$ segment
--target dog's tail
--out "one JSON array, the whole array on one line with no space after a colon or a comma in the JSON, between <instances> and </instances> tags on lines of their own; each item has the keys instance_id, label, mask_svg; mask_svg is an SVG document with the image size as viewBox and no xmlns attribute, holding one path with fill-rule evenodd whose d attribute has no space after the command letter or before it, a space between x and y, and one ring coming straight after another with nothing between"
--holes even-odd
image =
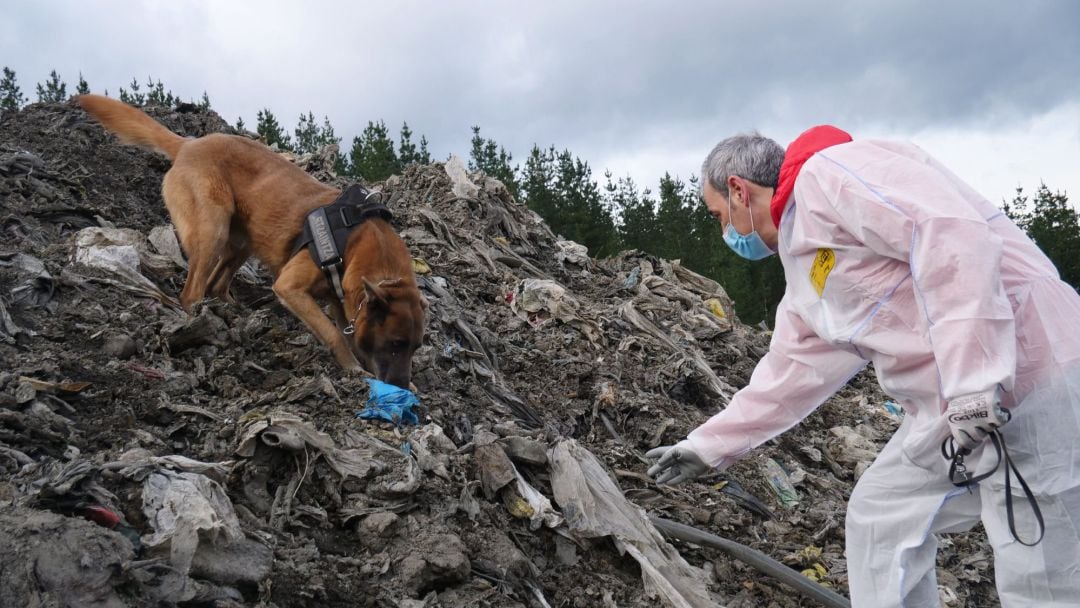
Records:
<instances>
[{"instance_id":1,"label":"dog's tail","mask_svg":"<svg viewBox=\"0 0 1080 608\"><path fill-rule=\"evenodd\" d=\"M188 140L172 132L143 112L123 102L99 95L85 94L78 97L80 105L110 131L118 135L120 139L126 143L152 149L168 156L170 160L175 159L180 147Z\"/></svg>"}]
</instances>

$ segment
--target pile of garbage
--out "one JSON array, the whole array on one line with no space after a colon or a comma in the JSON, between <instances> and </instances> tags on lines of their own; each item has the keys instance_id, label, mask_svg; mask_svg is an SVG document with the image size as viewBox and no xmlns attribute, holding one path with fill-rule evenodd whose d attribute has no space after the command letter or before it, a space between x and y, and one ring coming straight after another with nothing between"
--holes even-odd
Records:
<instances>
[{"instance_id":1,"label":"pile of garbage","mask_svg":"<svg viewBox=\"0 0 1080 608\"><path fill-rule=\"evenodd\" d=\"M367 377L341 372L329 354L274 297L267 274L250 261L233 284L234 303L205 301L189 316L176 304L186 265L160 197L167 159L116 142L74 104L35 104L0 119L0 542L0 605L396 606L795 607L821 604L746 562L705 543L674 540L672 525L681 524L767 554L801 577L844 595L843 514L853 484L897 426L900 412L878 392L872 375L862 374L800 426L718 475L684 486L658 488L646 476L645 450L674 442L727 403L768 347L769 332L742 325L722 286L674 262L631 251L603 261L558 236L493 178L467 171L460 160L415 166L377 185L414 257L419 285L430 302L424 345L414 357L415 420L358 418L374 391ZM945 606L985 606L994 601L991 555L976 535L945 538L939 560L941 593ZM215 113L192 107L147 110L182 136L232 131ZM323 182L347 186L333 171L332 149L293 160Z\"/></svg>"}]
</instances>

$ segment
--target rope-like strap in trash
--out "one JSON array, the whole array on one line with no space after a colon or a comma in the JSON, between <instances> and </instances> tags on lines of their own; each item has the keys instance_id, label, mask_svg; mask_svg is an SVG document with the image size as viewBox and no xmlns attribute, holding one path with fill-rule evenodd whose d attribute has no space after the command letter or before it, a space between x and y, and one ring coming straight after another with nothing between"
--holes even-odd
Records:
<instances>
[{"instance_id":1,"label":"rope-like strap in trash","mask_svg":"<svg viewBox=\"0 0 1080 608\"><path fill-rule=\"evenodd\" d=\"M990 471L974 476L969 473L964 462L964 457L971 452L963 448L957 449L952 437L946 438L942 445L942 455L951 462L949 470L950 481L957 487L969 487L989 477L996 472L1004 458L1005 464L1005 500L1007 520L1010 532L1015 540L1021 544L1029 547L1037 545L1042 539L1045 533L1044 519L1037 501L1033 493L1010 457L1004 438L997 428L989 436L997 455L997 461ZM1021 539L1017 533L1014 514L1013 497L1011 490L1011 474L1015 474L1035 517L1039 530L1037 538L1032 543Z\"/></svg>"},{"instance_id":2,"label":"rope-like strap in trash","mask_svg":"<svg viewBox=\"0 0 1080 608\"><path fill-rule=\"evenodd\" d=\"M837 593L818 584L798 572L762 553L739 543L698 529L687 525L650 515L650 520L659 531L667 537L720 550L735 558L792 587L799 592L829 608L850 608L850 601Z\"/></svg>"}]
</instances>

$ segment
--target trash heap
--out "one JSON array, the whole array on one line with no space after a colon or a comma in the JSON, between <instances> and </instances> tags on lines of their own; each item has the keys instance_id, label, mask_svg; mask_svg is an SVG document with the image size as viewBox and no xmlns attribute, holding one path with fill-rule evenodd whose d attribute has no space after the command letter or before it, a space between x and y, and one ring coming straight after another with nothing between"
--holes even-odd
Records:
<instances>
[{"instance_id":1,"label":"trash heap","mask_svg":"<svg viewBox=\"0 0 1080 608\"><path fill-rule=\"evenodd\" d=\"M597 261L579 244L562 240L493 178L467 172L459 159L416 167L377 185L412 253L420 287L431 303L424 344L413 359L419 425L356 418L370 395L366 377L341 372L328 352L274 298L267 275L250 262L233 283L234 304L208 300L187 316L176 303L186 267L159 194L167 159L121 144L72 104L34 104L0 119L0 546L0 605L189 606L611 607L818 606L784 584L717 550L664 538L649 517L670 519L757 549L821 584L846 594L842 517L850 489L898 424L899 412L878 391L871 375L862 374L800 426L711 479L660 489L646 477L645 450L675 441L728 402L768 347L769 334L741 324L722 286L678 264L633 251ZM979 536L946 537L941 546L939 581L945 606L979 606L994 603L991 555ZM215 113L184 106L148 112L177 133L194 136L231 129ZM348 183L333 173L332 150L292 159L319 179L341 187Z\"/></svg>"}]
</instances>

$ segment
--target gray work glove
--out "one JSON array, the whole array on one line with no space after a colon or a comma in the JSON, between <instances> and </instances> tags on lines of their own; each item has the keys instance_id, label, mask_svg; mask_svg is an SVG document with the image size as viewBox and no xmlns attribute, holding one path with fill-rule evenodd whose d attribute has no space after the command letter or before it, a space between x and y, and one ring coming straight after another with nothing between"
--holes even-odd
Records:
<instances>
[{"instance_id":1,"label":"gray work glove","mask_svg":"<svg viewBox=\"0 0 1080 608\"><path fill-rule=\"evenodd\" d=\"M992 432L1009 421L1011 414L1000 406L1000 388L989 391L967 395L954 399L948 403L946 414L953 440L959 448L970 452L978 448Z\"/></svg>"},{"instance_id":2,"label":"gray work glove","mask_svg":"<svg viewBox=\"0 0 1080 608\"><path fill-rule=\"evenodd\" d=\"M687 441L683 441L673 446L661 446L648 451L644 456L649 459L657 459L657 462L648 469L647 474L655 479L657 485L674 485L697 478L709 472L712 468L692 449Z\"/></svg>"}]
</instances>

